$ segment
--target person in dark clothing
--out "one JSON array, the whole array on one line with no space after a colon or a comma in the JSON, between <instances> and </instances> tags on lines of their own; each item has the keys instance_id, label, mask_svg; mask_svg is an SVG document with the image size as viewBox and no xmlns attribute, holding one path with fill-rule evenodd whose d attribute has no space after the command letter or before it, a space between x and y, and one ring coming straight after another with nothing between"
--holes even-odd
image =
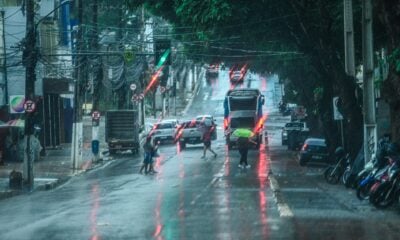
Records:
<instances>
[{"instance_id":1,"label":"person in dark clothing","mask_svg":"<svg viewBox=\"0 0 400 240\"><path fill-rule=\"evenodd\" d=\"M250 168L250 166L247 161L248 150L250 142L251 143L256 144L258 144L250 139L251 138L245 137L239 137L237 140L238 151L239 151L241 157L240 158L239 167L242 168Z\"/></svg>"},{"instance_id":2,"label":"person in dark clothing","mask_svg":"<svg viewBox=\"0 0 400 240\"><path fill-rule=\"evenodd\" d=\"M147 137L146 140L145 144L143 146L144 154L144 158L143 163L139 172L141 174L142 174L144 169L145 173L146 174L151 173L155 173L152 166L152 162L153 155L157 148L157 146L155 146L152 144L151 137Z\"/></svg>"}]
</instances>

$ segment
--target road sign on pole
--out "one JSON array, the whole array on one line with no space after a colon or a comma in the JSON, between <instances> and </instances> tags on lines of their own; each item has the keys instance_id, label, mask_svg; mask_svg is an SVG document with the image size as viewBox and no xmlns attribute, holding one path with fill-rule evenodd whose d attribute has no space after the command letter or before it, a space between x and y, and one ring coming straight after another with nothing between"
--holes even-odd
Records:
<instances>
[{"instance_id":1,"label":"road sign on pole","mask_svg":"<svg viewBox=\"0 0 400 240\"><path fill-rule=\"evenodd\" d=\"M100 118L100 112L96 111L95 110L92 114L92 118L95 120L99 120Z\"/></svg>"},{"instance_id":2,"label":"road sign on pole","mask_svg":"<svg viewBox=\"0 0 400 240\"><path fill-rule=\"evenodd\" d=\"M24 107L25 111L30 113L35 111L36 105L34 104L36 103L31 100L27 100L26 102L25 100Z\"/></svg>"},{"instance_id":3,"label":"road sign on pole","mask_svg":"<svg viewBox=\"0 0 400 240\"><path fill-rule=\"evenodd\" d=\"M131 84L130 87L130 88L133 92L137 87L136 84Z\"/></svg>"},{"instance_id":4,"label":"road sign on pole","mask_svg":"<svg viewBox=\"0 0 400 240\"><path fill-rule=\"evenodd\" d=\"M166 91L166 88L163 86L160 87L160 92L163 93Z\"/></svg>"}]
</instances>

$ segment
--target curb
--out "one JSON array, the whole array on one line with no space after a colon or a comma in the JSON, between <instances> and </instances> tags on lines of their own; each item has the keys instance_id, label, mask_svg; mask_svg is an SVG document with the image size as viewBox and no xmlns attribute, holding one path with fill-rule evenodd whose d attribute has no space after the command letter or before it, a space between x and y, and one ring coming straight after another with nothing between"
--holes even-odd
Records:
<instances>
[{"instance_id":1,"label":"curb","mask_svg":"<svg viewBox=\"0 0 400 240\"><path fill-rule=\"evenodd\" d=\"M69 180L71 179L71 175L70 177L66 177L54 180L55 181L50 181L40 185L38 185L32 190L31 191L22 189L22 190L15 189L11 189L3 192L0 192L0 200L2 200L16 196L26 194L32 193L38 191L46 191L54 189L59 186L65 183Z\"/></svg>"},{"instance_id":2,"label":"curb","mask_svg":"<svg viewBox=\"0 0 400 240\"><path fill-rule=\"evenodd\" d=\"M198 94L199 88L201 84L204 73L203 71L204 71L203 69L199 75L199 79L201 80L197 81L197 82L194 89L193 94L193 95L189 101L186 105L185 109L182 111L182 115L186 115L187 112L191 106L196 95Z\"/></svg>"}]
</instances>

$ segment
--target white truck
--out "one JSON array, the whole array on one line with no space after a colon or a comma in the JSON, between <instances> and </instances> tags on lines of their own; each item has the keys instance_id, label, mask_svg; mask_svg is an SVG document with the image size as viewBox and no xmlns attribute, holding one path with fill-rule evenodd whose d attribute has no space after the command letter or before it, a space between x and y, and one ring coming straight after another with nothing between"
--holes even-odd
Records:
<instances>
[{"instance_id":1,"label":"white truck","mask_svg":"<svg viewBox=\"0 0 400 240\"><path fill-rule=\"evenodd\" d=\"M258 148L262 141L262 137L265 119L263 115L263 111L262 107L265 102L265 98L258 89L252 88L241 88L239 89L233 89L228 91L225 97L224 104L224 126L226 141L229 149L236 145L237 138L232 133L239 128L246 128L252 130L255 135L251 138L257 142L256 148Z\"/></svg>"},{"instance_id":2,"label":"white truck","mask_svg":"<svg viewBox=\"0 0 400 240\"><path fill-rule=\"evenodd\" d=\"M139 125L138 112L135 110L108 110L105 115L105 139L108 145L110 155L111 154L115 154L119 150L131 150L134 154L138 153L140 148L139 135Z\"/></svg>"},{"instance_id":3,"label":"white truck","mask_svg":"<svg viewBox=\"0 0 400 240\"><path fill-rule=\"evenodd\" d=\"M282 130L281 138L282 140L282 145L288 145L288 149L290 150L294 150L303 144L305 140L308 136L309 134L309 130L307 127L305 122L298 121L294 121L292 122L286 123Z\"/></svg>"}]
</instances>

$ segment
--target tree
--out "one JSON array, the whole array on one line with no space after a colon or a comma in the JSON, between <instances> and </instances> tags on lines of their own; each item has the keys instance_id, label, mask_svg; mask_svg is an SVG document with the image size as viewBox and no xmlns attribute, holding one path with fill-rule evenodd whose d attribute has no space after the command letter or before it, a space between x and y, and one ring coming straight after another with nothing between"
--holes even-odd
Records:
<instances>
[{"instance_id":1,"label":"tree","mask_svg":"<svg viewBox=\"0 0 400 240\"><path fill-rule=\"evenodd\" d=\"M400 141L400 97L399 99L400 88L400 14L398 10L400 7L400 2L393 0L379 0L374 2L378 21L381 25L381 28L374 28L374 31L379 33L376 43L378 47L386 47L389 55L390 65L388 79L383 83L382 90L382 96L390 105L391 124L392 132L391 130L393 141Z\"/></svg>"},{"instance_id":2,"label":"tree","mask_svg":"<svg viewBox=\"0 0 400 240\"><path fill-rule=\"evenodd\" d=\"M208 1L174 0L155 1L149 0L141 1L128 1L134 5L144 4L148 9L157 15L163 16L174 24L177 33L181 33L183 42L190 41L186 46L190 52L189 56L196 59L203 54L214 58L218 57L229 63L242 62L250 63L259 71L270 71L279 73L281 77L288 79L302 97L298 99L307 107L318 106L315 110L322 121L327 139L331 146L337 146L340 138L337 134L337 128L332 115L332 96L340 96L344 103L343 108L346 121L347 138L354 140L347 147L354 153L358 151L362 142L362 122L361 105L355 94L357 87L355 79L347 76L344 69L343 26L343 1L339 0L328 2L321 0L302 0L298 1L284 0L280 1L266 0L251 1L241 0L218 0ZM311 97L316 89L323 89L316 99ZM359 34L360 25L356 25L356 34ZM358 13L359 8L357 4L355 8Z\"/></svg>"}]
</instances>

